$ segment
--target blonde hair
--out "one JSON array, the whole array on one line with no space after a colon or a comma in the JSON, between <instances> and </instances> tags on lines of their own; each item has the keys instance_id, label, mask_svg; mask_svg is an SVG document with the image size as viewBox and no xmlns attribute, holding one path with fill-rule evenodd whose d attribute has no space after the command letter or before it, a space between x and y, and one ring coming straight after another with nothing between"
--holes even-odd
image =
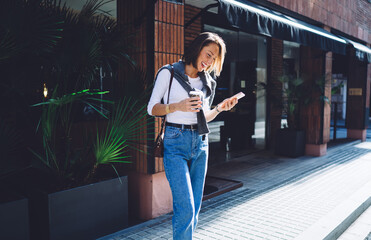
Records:
<instances>
[{"instance_id":1,"label":"blonde hair","mask_svg":"<svg viewBox=\"0 0 371 240\"><path fill-rule=\"evenodd\" d=\"M203 32L196 37L192 42L185 52L185 53L182 59L186 64L192 64L197 69L197 60L203 47L207 46L212 43L218 44L219 49L219 53L215 60L205 71L209 73L214 72L215 76L220 76L222 69L225 57L226 51L226 46L223 39L218 35L214 33L208 32Z\"/></svg>"}]
</instances>

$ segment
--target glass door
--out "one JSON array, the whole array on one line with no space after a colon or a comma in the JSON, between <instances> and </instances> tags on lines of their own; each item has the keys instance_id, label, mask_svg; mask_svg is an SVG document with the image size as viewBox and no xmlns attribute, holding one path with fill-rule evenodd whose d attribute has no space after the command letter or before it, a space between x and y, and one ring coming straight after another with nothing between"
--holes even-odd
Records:
<instances>
[{"instance_id":1,"label":"glass door","mask_svg":"<svg viewBox=\"0 0 371 240\"><path fill-rule=\"evenodd\" d=\"M209 124L211 132L209 136L210 150L210 163L223 161L259 150L265 148L266 104L266 95L265 90L262 86L266 83L267 56L266 49L266 40L264 37L253 35L243 32L230 30L208 25L204 25L204 31L214 32L220 35L226 43L227 48L227 52L221 76L217 80L217 87L214 105L239 92L243 92L246 96L240 100L237 106L229 112L225 112L219 115L214 121Z\"/></svg>"}]
</instances>

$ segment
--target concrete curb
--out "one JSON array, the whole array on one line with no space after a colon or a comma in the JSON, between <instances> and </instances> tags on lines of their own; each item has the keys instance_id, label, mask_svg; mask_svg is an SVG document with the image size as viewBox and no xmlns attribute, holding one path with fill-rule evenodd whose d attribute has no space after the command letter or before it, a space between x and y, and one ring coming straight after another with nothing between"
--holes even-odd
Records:
<instances>
[{"instance_id":1,"label":"concrete curb","mask_svg":"<svg viewBox=\"0 0 371 240\"><path fill-rule=\"evenodd\" d=\"M299 240L309 240L316 239L331 240L336 239L358 218L367 208L371 206L371 182L369 182L365 185L354 194L328 214L322 218L295 239Z\"/></svg>"}]
</instances>

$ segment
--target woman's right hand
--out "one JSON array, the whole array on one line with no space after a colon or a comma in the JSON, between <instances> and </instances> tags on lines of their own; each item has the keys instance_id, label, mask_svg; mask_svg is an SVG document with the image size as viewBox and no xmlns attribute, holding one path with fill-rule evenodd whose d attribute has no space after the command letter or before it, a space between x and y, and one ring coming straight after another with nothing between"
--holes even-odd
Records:
<instances>
[{"instance_id":1,"label":"woman's right hand","mask_svg":"<svg viewBox=\"0 0 371 240\"><path fill-rule=\"evenodd\" d=\"M200 97L190 97L192 98L187 98L177 103L176 109L179 111L186 112L197 112L201 111L198 109L202 108L202 102L200 99Z\"/></svg>"}]
</instances>

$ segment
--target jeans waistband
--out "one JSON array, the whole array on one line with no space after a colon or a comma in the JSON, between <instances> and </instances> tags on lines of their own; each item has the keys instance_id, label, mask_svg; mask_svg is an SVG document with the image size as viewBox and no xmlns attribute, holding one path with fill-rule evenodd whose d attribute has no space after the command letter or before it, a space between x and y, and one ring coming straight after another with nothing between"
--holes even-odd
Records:
<instances>
[{"instance_id":1,"label":"jeans waistband","mask_svg":"<svg viewBox=\"0 0 371 240\"><path fill-rule=\"evenodd\" d=\"M182 124L178 124L167 122L166 121L166 126L168 126L184 129L197 130L197 124L191 125Z\"/></svg>"}]
</instances>

